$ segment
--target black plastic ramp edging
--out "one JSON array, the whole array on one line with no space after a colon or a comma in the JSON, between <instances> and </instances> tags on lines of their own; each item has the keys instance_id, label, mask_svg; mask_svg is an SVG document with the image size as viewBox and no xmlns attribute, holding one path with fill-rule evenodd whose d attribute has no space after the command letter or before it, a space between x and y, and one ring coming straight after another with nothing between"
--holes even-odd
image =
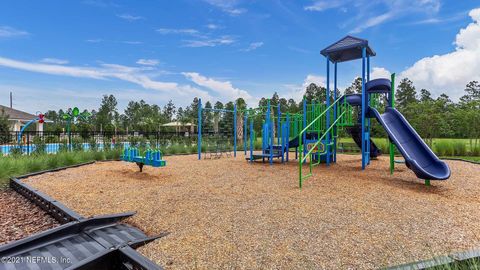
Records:
<instances>
[{"instance_id":1,"label":"black plastic ramp edging","mask_svg":"<svg viewBox=\"0 0 480 270\"><path fill-rule=\"evenodd\" d=\"M22 195L44 210L57 220L60 224L64 224L69 222L76 221L84 219L81 215L70 209L61 203L55 200L47 195L15 178L10 179L10 187L14 190Z\"/></svg>"},{"instance_id":2,"label":"black plastic ramp edging","mask_svg":"<svg viewBox=\"0 0 480 270\"><path fill-rule=\"evenodd\" d=\"M140 230L130 225L118 223L121 219L129 217L134 214L131 212L123 214L100 216L69 223L0 247L0 258L3 258L0 269L115 269L119 268L113 265L128 263L139 267L134 269L161 269L152 262L134 251L137 255L124 258L121 252L113 252L131 244L137 246L145 244L158 237L148 237ZM100 264L106 267L99 268Z\"/></svg>"},{"instance_id":3,"label":"black plastic ramp edging","mask_svg":"<svg viewBox=\"0 0 480 270\"><path fill-rule=\"evenodd\" d=\"M126 269L134 269L157 270L162 268L137 252L133 249L169 234L165 233L148 238L141 230L127 224L119 223L122 219L132 216L134 212L85 218L54 199L34 188L24 183L20 179L42 174L95 163L94 161L70 166L36 172L10 179L10 187L43 209L64 225L0 246L0 270L7 269ZM63 258L67 260L52 264L44 259ZM22 262L22 264L12 264L10 259ZM32 258L44 260L39 262L32 262Z\"/></svg>"}]
</instances>

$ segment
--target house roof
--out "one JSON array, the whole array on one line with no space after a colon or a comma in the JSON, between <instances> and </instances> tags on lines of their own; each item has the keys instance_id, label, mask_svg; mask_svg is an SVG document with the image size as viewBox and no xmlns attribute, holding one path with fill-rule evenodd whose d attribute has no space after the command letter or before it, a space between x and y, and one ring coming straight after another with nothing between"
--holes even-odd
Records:
<instances>
[{"instance_id":1,"label":"house roof","mask_svg":"<svg viewBox=\"0 0 480 270\"><path fill-rule=\"evenodd\" d=\"M38 115L31 114L26 112L11 108L6 106L0 105L0 114L3 110L4 113L8 115L8 119L11 120L29 121L36 118L37 116ZM50 120L44 119L46 123L47 122L51 122Z\"/></svg>"},{"instance_id":2,"label":"house roof","mask_svg":"<svg viewBox=\"0 0 480 270\"><path fill-rule=\"evenodd\" d=\"M368 56L375 56L376 54L373 50L368 44L368 40L355 37L351 36L347 36L332 44L320 52L326 57L328 56L331 61L335 63L338 62L343 62L362 58L362 49L365 48Z\"/></svg>"},{"instance_id":3,"label":"house roof","mask_svg":"<svg viewBox=\"0 0 480 270\"><path fill-rule=\"evenodd\" d=\"M177 122L172 122L164 124L161 126L168 127L184 127L195 126L194 124L190 123L183 123L176 121Z\"/></svg>"}]
</instances>

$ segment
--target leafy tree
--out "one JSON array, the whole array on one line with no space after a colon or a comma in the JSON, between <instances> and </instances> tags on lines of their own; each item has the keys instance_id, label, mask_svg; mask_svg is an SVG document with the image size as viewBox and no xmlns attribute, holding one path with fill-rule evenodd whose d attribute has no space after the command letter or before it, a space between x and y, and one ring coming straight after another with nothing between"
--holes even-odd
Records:
<instances>
[{"instance_id":1,"label":"leafy tree","mask_svg":"<svg viewBox=\"0 0 480 270\"><path fill-rule=\"evenodd\" d=\"M344 93L347 94L353 94L357 93L357 94L362 92L362 78L358 77L356 77L350 86L345 89Z\"/></svg>"},{"instance_id":2,"label":"leafy tree","mask_svg":"<svg viewBox=\"0 0 480 270\"><path fill-rule=\"evenodd\" d=\"M287 103L288 112L293 113L295 113L299 111L299 108L297 104L294 99L290 98Z\"/></svg>"},{"instance_id":3,"label":"leafy tree","mask_svg":"<svg viewBox=\"0 0 480 270\"><path fill-rule=\"evenodd\" d=\"M426 102L433 101L432 96L431 98L431 94L428 90L424 89L421 89L420 92L420 101L422 102Z\"/></svg>"},{"instance_id":4,"label":"leafy tree","mask_svg":"<svg viewBox=\"0 0 480 270\"><path fill-rule=\"evenodd\" d=\"M480 83L477 81L470 81L466 86L465 90L466 94L471 100L480 101Z\"/></svg>"},{"instance_id":5,"label":"leafy tree","mask_svg":"<svg viewBox=\"0 0 480 270\"><path fill-rule=\"evenodd\" d=\"M112 95L104 95L101 103L100 107L96 116L96 126L98 127L102 127L103 130L106 131L110 132L114 130L114 120L117 116L118 115L117 106L117 102L116 98Z\"/></svg>"},{"instance_id":6,"label":"leafy tree","mask_svg":"<svg viewBox=\"0 0 480 270\"><path fill-rule=\"evenodd\" d=\"M185 123L186 121L185 116L185 112L183 108L181 107L179 107L177 111L176 118L177 121Z\"/></svg>"},{"instance_id":7,"label":"leafy tree","mask_svg":"<svg viewBox=\"0 0 480 270\"><path fill-rule=\"evenodd\" d=\"M175 116L176 108L172 100L169 100L167 104L164 106L163 111L164 119L165 117L166 121L170 122L172 121L174 116Z\"/></svg>"},{"instance_id":8,"label":"leafy tree","mask_svg":"<svg viewBox=\"0 0 480 270\"><path fill-rule=\"evenodd\" d=\"M397 88L396 95L396 104L403 113L404 109L409 104L417 102L416 95L416 91L412 81L407 78L403 78Z\"/></svg>"}]
</instances>

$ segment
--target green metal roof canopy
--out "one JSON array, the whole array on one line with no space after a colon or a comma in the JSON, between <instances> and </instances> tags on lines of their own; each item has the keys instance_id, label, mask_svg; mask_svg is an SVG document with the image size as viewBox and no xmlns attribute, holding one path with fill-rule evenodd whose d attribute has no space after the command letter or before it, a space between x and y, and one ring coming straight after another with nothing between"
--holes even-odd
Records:
<instances>
[{"instance_id":1,"label":"green metal roof canopy","mask_svg":"<svg viewBox=\"0 0 480 270\"><path fill-rule=\"evenodd\" d=\"M329 59L333 63L343 62L362 58L362 49L366 47L367 56L375 56L376 54L373 50L368 44L368 40L358 38L351 36L347 36L332 44L326 48L321 51L321 54Z\"/></svg>"}]
</instances>

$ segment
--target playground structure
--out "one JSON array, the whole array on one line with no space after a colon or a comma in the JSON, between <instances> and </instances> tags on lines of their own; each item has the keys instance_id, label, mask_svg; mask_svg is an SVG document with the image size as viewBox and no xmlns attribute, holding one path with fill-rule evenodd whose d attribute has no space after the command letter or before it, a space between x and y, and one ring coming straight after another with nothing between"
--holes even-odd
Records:
<instances>
[{"instance_id":1,"label":"playground structure","mask_svg":"<svg viewBox=\"0 0 480 270\"><path fill-rule=\"evenodd\" d=\"M80 112L78 108L79 107L74 107L71 111L69 110L61 116L66 122L66 132L68 135L68 144L69 150L72 150L72 144L71 127L71 123L75 123L79 120L81 120L86 121L91 115L89 112L85 111L81 113Z\"/></svg>"},{"instance_id":2,"label":"playground structure","mask_svg":"<svg viewBox=\"0 0 480 270\"><path fill-rule=\"evenodd\" d=\"M144 165L155 167L162 167L166 166L166 161L162 159L162 154L160 150L156 149L147 149L143 155L139 155L139 149L135 147L125 147L121 156L121 160L129 162L135 162L139 168L142 173Z\"/></svg>"},{"instance_id":3,"label":"playground structure","mask_svg":"<svg viewBox=\"0 0 480 270\"><path fill-rule=\"evenodd\" d=\"M379 150L371 139L371 118L376 119L387 133L390 143L390 173L394 173L394 152L395 146L405 159L406 166L413 171L418 178L425 180L425 184L429 185L431 180L444 180L450 178L450 170L447 164L439 159L422 139L399 111L395 109L395 101L394 87L395 73L388 79L380 79L370 80L370 57L377 55L365 40L351 36L347 36L326 48L320 52L327 60L326 66L327 74L325 100L313 101L309 104L303 99L303 111L293 114L281 112L280 105L272 106L268 100L267 105L253 109L237 110L236 104L233 111L222 111L226 113L233 113L233 150L236 157L238 135L237 130L237 117L243 118L243 146L246 159L250 162L257 160L267 161L272 165L275 158L283 162L289 162L289 150L294 147L299 166L299 187L301 188L304 180L312 176L312 167L324 162L328 166L336 161L338 130L345 127L361 150L361 166L363 171L370 164L371 160L381 154ZM362 59L362 90L360 94L349 94L337 97L338 63L356 60ZM259 115L263 119L260 138L262 142L261 153L254 152L257 135L253 125ZM202 141L201 129L198 131L198 158L201 159ZM333 92L330 88L330 64L333 64ZM202 119L202 108L200 100L198 114L200 127ZM303 175L303 167L307 161L309 166L307 175ZM357 123L353 122L355 107L358 112Z\"/></svg>"},{"instance_id":4,"label":"playground structure","mask_svg":"<svg viewBox=\"0 0 480 270\"><path fill-rule=\"evenodd\" d=\"M28 122L23 126L18 134L17 141L17 142L19 146L22 142L21 137L22 139L23 132L33 123L34 123L38 121L40 123L44 123L45 119L43 114L39 112L37 112L37 117L36 117Z\"/></svg>"}]
</instances>

